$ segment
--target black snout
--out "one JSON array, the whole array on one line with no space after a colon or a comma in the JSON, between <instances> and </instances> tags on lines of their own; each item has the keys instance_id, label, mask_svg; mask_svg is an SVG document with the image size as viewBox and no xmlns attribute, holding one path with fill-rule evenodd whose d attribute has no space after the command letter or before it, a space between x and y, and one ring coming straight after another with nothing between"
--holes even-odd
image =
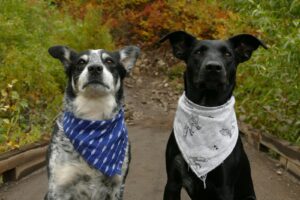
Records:
<instances>
[{"instance_id":1,"label":"black snout","mask_svg":"<svg viewBox=\"0 0 300 200\"><path fill-rule=\"evenodd\" d=\"M223 72L221 71L225 69L224 68L219 62L213 61L209 61L205 66L205 71L208 72Z\"/></svg>"},{"instance_id":2,"label":"black snout","mask_svg":"<svg viewBox=\"0 0 300 200\"><path fill-rule=\"evenodd\" d=\"M101 74L103 70L103 67L99 65L91 65L93 66L89 66L88 69L89 73L94 74Z\"/></svg>"}]
</instances>

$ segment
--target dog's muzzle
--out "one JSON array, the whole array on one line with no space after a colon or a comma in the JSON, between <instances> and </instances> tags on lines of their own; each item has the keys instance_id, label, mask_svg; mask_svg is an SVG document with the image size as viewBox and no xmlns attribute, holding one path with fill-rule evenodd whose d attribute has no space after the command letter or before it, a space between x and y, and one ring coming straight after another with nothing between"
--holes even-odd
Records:
<instances>
[{"instance_id":1,"label":"dog's muzzle","mask_svg":"<svg viewBox=\"0 0 300 200\"><path fill-rule=\"evenodd\" d=\"M208 88L212 88L217 87L226 83L227 81L225 68L223 64L217 61L209 61L202 65L201 70L201 82Z\"/></svg>"},{"instance_id":2,"label":"dog's muzzle","mask_svg":"<svg viewBox=\"0 0 300 200\"><path fill-rule=\"evenodd\" d=\"M214 61L209 61L204 65L204 69L206 73L224 73L225 71L225 69L224 64L223 66L220 62Z\"/></svg>"},{"instance_id":3,"label":"dog's muzzle","mask_svg":"<svg viewBox=\"0 0 300 200\"><path fill-rule=\"evenodd\" d=\"M85 88L90 85L100 85L105 88L110 89L110 87L106 84L104 83L103 78L103 66L99 65L90 65L92 66L88 66L88 80L83 86L83 88Z\"/></svg>"}]
</instances>

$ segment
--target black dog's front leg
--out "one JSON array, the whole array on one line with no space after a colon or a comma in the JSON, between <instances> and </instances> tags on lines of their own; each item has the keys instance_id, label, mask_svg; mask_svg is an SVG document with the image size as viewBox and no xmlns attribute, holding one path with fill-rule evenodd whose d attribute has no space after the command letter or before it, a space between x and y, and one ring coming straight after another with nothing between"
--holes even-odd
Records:
<instances>
[{"instance_id":1,"label":"black dog's front leg","mask_svg":"<svg viewBox=\"0 0 300 200\"><path fill-rule=\"evenodd\" d=\"M181 187L183 186L176 184L178 183L173 182L168 180L168 181L165 187L164 194L164 198L162 199L167 200L180 200L181 198Z\"/></svg>"},{"instance_id":2,"label":"black dog's front leg","mask_svg":"<svg viewBox=\"0 0 300 200\"><path fill-rule=\"evenodd\" d=\"M164 194L164 200L180 200L181 198L182 179L180 171L178 169L178 165L181 165L179 158L177 158L181 155L178 155L178 156L174 158L170 167L167 172L168 176L167 185L166 183Z\"/></svg>"},{"instance_id":3,"label":"black dog's front leg","mask_svg":"<svg viewBox=\"0 0 300 200\"><path fill-rule=\"evenodd\" d=\"M180 152L177 145L175 140L174 133L172 132L168 141L166 152L166 161L167 179L167 183L165 187L164 196L163 200L180 200L180 197L182 185L182 178L178 166L180 166L181 165L179 155Z\"/></svg>"},{"instance_id":4,"label":"black dog's front leg","mask_svg":"<svg viewBox=\"0 0 300 200\"><path fill-rule=\"evenodd\" d=\"M235 200L256 200L256 197L254 189L253 182L251 177L251 173L250 164L243 147L242 143L240 143L241 145L241 153L240 168L241 170L239 175L238 178L235 189Z\"/></svg>"}]
</instances>

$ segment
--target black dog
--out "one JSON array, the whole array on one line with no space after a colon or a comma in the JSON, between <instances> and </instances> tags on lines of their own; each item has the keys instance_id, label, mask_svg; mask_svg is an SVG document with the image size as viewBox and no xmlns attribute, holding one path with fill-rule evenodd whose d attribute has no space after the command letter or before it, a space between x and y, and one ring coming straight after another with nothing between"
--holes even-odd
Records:
<instances>
[{"instance_id":1,"label":"black dog","mask_svg":"<svg viewBox=\"0 0 300 200\"><path fill-rule=\"evenodd\" d=\"M194 36L182 31L177 31L167 35L159 41L162 42L169 40L172 47L174 56L184 61L187 67L184 76L184 88L186 97L195 104L207 107L213 107L222 105L228 101L232 96L235 86L236 72L238 64L250 59L252 52L260 46L267 48L262 41L251 35L247 34L237 35L226 40L197 40ZM179 200L181 189L183 186L192 200L255 200L256 198L253 186L249 162L243 147L240 136L233 150L227 158L218 166L207 174L206 185L204 189L204 184L188 166L176 142L173 130L169 139L166 152L167 183L165 187L164 200Z\"/></svg>"}]
</instances>

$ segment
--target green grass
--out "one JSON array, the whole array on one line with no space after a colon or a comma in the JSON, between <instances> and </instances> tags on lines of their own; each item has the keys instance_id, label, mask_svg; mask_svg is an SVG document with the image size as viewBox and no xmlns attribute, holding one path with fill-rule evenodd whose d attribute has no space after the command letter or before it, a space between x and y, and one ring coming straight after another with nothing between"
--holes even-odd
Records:
<instances>
[{"instance_id":1,"label":"green grass","mask_svg":"<svg viewBox=\"0 0 300 200\"><path fill-rule=\"evenodd\" d=\"M258 128L296 144L300 146L300 56L300 2L296 0L276 0L266 1L250 0L246 1L236 0L223 1L223 6L236 12L240 13L240 21L254 27L262 34L262 38L269 47L268 50L261 49L255 52L253 57L246 63L239 66L238 75L238 87L235 94L237 98L239 118L257 128Z\"/></svg>"},{"instance_id":2,"label":"green grass","mask_svg":"<svg viewBox=\"0 0 300 200\"><path fill-rule=\"evenodd\" d=\"M41 139L47 137L51 131L51 127L56 116L61 107L62 101L62 95L65 85L65 77L62 66L58 60L54 59L48 55L47 51L50 46L61 44L66 45L78 50L90 48L99 48L112 49L114 45L108 29L104 26L98 27L101 20L101 11L90 9L88 14L81 20L72 18L68 13L59 12L58 9L47 1L29 0L12 0L8 1L0 0L0 15L0 94L1 98L0 103L0 152L9 150Z\"/></svg>"}]
</instances>

